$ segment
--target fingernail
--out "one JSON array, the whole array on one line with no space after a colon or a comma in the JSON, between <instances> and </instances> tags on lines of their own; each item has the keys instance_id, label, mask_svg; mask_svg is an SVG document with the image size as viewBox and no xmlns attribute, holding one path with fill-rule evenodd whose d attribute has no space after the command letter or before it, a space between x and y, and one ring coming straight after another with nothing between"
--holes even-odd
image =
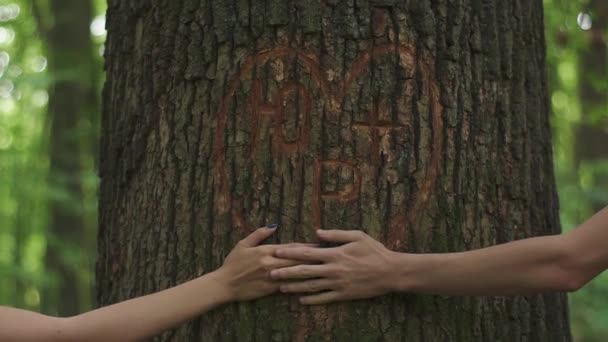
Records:
<instances>
[{"instance_id":1,"label":"fingernail","mask_svg":"<svg viewBox=\"0 0 608 342\"><path fill-rule=\"evenodd\" d=\"M280 290L281 292L285 292L286 291L286 287L284 286L280 286Z\"/></svg>"},{"instance_id":2,"label":"fingernail","mask_svg":"<svg viewBox=\"0 0 608 342\"><path fill-rule=\"evenodd\" d=\"M276 250L276 256L283 256L283 250Z\"/></svg>"},{"instance_id":3,"label":"fingernail","mask_svg":"<svg viewBox=\"0 0 608 342\"><path fill-rule=\"evenodd\" d=\"M318 234L324 234L324 231L320 229L315 232Z\"/></svg>"},{"instance_id":4,"label":"fingernail","mask_svg":"<svg viewBox=\"0 0 608 342\"><path fill-rule=\"evenodd\" d=\"M270 272L270 276L273 278L277 276L278 272L275 270L274 270Z\"/></svg>"},{"instance_id":5,"label":"fingernail","mask_svg":"<svg viewBox=\"0 0 608 342\"><path fill-rule=\"evenodd\" d=\"M271 229L275 229L278 228L278 224L274 223L270 224L266 224L268 225L266 227Z\"/></svg>"}]
</instances>

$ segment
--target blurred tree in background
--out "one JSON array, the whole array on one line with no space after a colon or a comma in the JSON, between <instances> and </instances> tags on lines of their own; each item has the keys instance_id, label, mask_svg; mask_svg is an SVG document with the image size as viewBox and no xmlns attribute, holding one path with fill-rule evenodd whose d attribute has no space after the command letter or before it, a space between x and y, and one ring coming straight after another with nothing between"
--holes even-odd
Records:
<instances>
[{"instance_id":1,"label":"blurred tree in background","mask_svg":"<svg viewBox=\"0 0 608 342\"><path fill-rule=\"evenodd\" d=\"M86 310L94 306L92 292L97 218L96 165L99 114L98 101L103 80L101 55L103 49L105 0L0 0L0 304L63 314ZM562 225L568 231L608 202L608 0L544 0L550 84L553 115L555 167L560 195ZM608 339L608 274L604 274L580 291L570 296L573 333L578 341L604 341Z\"/></svg>"},{"instance_id":2,"label":"blurred tree in background","mask_svg":"<svg viewBox=\"0 0 608 342\"><path fill-rule=\"evenodd\" d=\"M0 280L0 303L36 310L51 314L69 315L92 307L92 271L94 263L97 216L96 207L97 179L95 169L99 114L98 101L102 80L102 67L101 48L105 32L103 13L105 9L105 1L61 0L40 0L4 1L0 2Z\"/></svg>"},{"instance_id":3,"label":"blurred tree in background","mask_svg":"<svg viewBox=\"0 0 608 342\"><path fill-rule=\"evenodd\" d=\"M555 167L559 190L562 225L566 231L571 229L608 203L608 0L569 1L565 0L545 0L545 21L548 46L548 57L553 115ZM579 292L570 295L573 333L578 341L604 341L608 339L608 273L605 272Z\"/></svg>"},{"instance_id":4,"label":"blurred tree in background","mask_svg":"<svg viewBox=\"0 0 608 342\"><path fill-rule=\"evenodd\" d=\"M42 6L42 2L34 1L32 5L33 12L48 61L48 68L51 75L48 91L49 95L47 118L49 146L47 152L49 160L48 180L49 192L49 222L46 234L46 270L54 277L42 293L43 311L64 316L78 314L82 303L90 293L80 291L88 286L87 280L81 276L80 268L91 265L83 264L82 247L95 248L85 237L93 232L87 230L86 222L84 176L92 169L90 160L95 158L96 148L98 106L96 82L99 67L95 58L89 27L93 19L91 1L73 0L49 0L46 12Z\"/></svg>"}]
</instances>

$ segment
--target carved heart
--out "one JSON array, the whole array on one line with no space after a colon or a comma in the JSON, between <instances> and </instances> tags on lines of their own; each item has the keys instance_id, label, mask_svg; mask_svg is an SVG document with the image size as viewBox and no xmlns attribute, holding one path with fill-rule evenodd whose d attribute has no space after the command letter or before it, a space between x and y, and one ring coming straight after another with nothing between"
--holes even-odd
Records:
<instances>
[{"instance_id":1,"label":"carved heart","mask_svg":"<svg viewBox=\"0 0 608 342\"><path fill-rule=\"evenodd\" d=\"M242 202L237 198L233 198L227 181L224 157L225 153L224 145L228 110L241 81L248 78L256 66L262 66L270 61L285 57L295 60L306 69L312 80L325 98L324 105L327 112L339 114L345 95L353 83L362 75L373 60L392 54L399 58L399 65L421 74L424 85L422 91L430 100L433 133L430 166L428 166L412 206L406 211L399 213L393 217L388 240L393 248L399 248L405 235L408 224L415 223L418 213L426 207L437 176L441 157L442 139L442 110L439 87L435 79L433 59L428 57L417 60L414 48L404 45L381 45L363 52L356 58L351 67L346 73L342 82L338 84L327 81L324 76L326 72L321 68L316 55L285 47L280 47L259 52L245 59L238 73L230 80L228 90L220 105L217 115L218 123L214 139L213 161L215 166L214 176L219 186L219 199L216 203L218 211L224 213L230 210L235 225L248 231L252 228L246 221L242 209ZM285 142L281 128L275 148L286 153L301 153L307 143L305 138L309 117L307 101L303 101L301 110L306 113L304 123L300 125L299 139L294 142ZM357 199L361 180L355 165L343 162L352 167L356 178L354 187L347 191L329 194L318 193L313 196L313 215L317 209L320 213L320 200L336 200L349 201ZM309 95L297 83L288 81L282 88L274 105L256 104L260 112L268 111L274 115L279 125L283 119L281 109L281 98L290 93L297 92L304 98ZM386 122L377 121L377 113L371 124L354 123L352 129L363 128L378 130L391 129ZM260 98L255 94L260 91L259 84L254 82L250 91L254 94L253 98ZM255 149L256 133L252 133L252 148ZM321 164L315 163L315 172L320 173ZM320 228L320 219L315 218L315 228ZM377 140L373 134L372 144L378 144ZM322 161L329 163L341 163L341 161ZM316 184L314 189L321 189L320 184Z\"/></svg>"}]
</instances>

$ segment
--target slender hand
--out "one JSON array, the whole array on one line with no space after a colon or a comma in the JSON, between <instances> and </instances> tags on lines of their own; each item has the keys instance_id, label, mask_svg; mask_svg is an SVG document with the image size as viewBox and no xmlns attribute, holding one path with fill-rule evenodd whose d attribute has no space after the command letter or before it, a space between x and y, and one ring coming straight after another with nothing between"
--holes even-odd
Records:
<instances>
[{"instance_id":1,"label":"slender hand","mask_svg":"<svg viewBox=\"0 0 608 342\"><path fill-rule=\"evenodd\" d=\"M318 235L321 240L347 243L339 247L325 249L306 247L280 248L275 252L278 257L296 260L304 260L317 265L300 265L271 271L272 278L279 280L301 279L280 287L282 292L321 292L303 297L301 301L306 304L319 304L349 299L364 298L392 291L398 291L453 295L505 295L528 294L552 291L572 291L577 290L608 267L608 206L569 234L531 238L466 252L435 254L414 254L390 252L379 243L361 232L318 231Z\"/></svg>"},{"instance_id":2,"label":"slender hand","mask_svg":"<svg viewBox=\"0 0 608 342\"><path fill-rule=\"evenodd\" d=\"M21 342L34 341L135 341L150 337L225 303L250 299L268 295L278 290L279 284L271 280L269 276L270 270L280 267L294 266L300 262L276 258L272 255L280 245L257 245L272 234L274 229L260 228L238 243L225 260L223 266L215 271L183 284L163 291L112 305L69 318L51 317L24 310L0 307L0 341L17 341ZM299 243L291 246L301 246Z\"/></svg>"},{"instance_id":3,"label":"slender hand","mask_svg":"<svg viewBox=\"0 0 608 342\"><path fill-rule=\"evenodd\" d=\"M310 279L303 281L288 283L281 286L281 291L286 293L301 292L322 292L301 298L301 304L315 304L354 299L368 298L385 294L392 290L392 282L396 280L394 272L397 267L395 253L388 250L380 243L360 231L320 230L316 232L320 239L325 241L345 244L339 247L331 248L318 248L303 246L279 249L275 254L279 257L294 260L317 263L313 265L300 265L271 271L271 276L275 279Z\"/></svg>"}]
</instances>

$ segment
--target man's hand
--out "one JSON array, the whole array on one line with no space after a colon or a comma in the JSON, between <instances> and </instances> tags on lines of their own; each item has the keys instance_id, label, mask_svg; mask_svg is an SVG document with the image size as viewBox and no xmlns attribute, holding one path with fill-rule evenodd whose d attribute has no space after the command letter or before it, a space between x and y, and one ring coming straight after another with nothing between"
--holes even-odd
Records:
<instances>
[{"instance_id":1,"label":"man's hand","mask_svg":"<svg viewBox=\"0 0 608 342\"><path fill-rule=\"evenodd\" d=\"M294 266L303 263L295 260L280 259L274 256L276 250L280 248L302 248L313 245L307 244L267 245L257 246L271 235L276 229L266 227L258 229L242 240L238 242L234 248L226 258L222 266L216 272L223 283L225 283L229 292L228 297L230 301L243 301L265 296L270 294L278 290L280 283L271 279L269 272L277 268Z\"/></svg>"},{"instance_id":2,"label":"man's hand","mask_svg":"<svg viewBox=\"0 0 608 342\"><path fill-rule=\"evenodd\" d=\"M298 281L281 285L280 290L285 293L322 292L300 298L300 303L309 305L348 300L368 298L385 294L392 291L395 268L393 266L396 253L389 250L379 242L360 231L324 230L318 230L317 235L321 240L338 243L345 243L341 246L332 248L318 248L302 246L280 248L276 251L275 256L289 260L297 260L309 263L318 263L311 265L299 265L271 271L272 278L280 281L301 279Z\"/></svg>"}]
</instances>

